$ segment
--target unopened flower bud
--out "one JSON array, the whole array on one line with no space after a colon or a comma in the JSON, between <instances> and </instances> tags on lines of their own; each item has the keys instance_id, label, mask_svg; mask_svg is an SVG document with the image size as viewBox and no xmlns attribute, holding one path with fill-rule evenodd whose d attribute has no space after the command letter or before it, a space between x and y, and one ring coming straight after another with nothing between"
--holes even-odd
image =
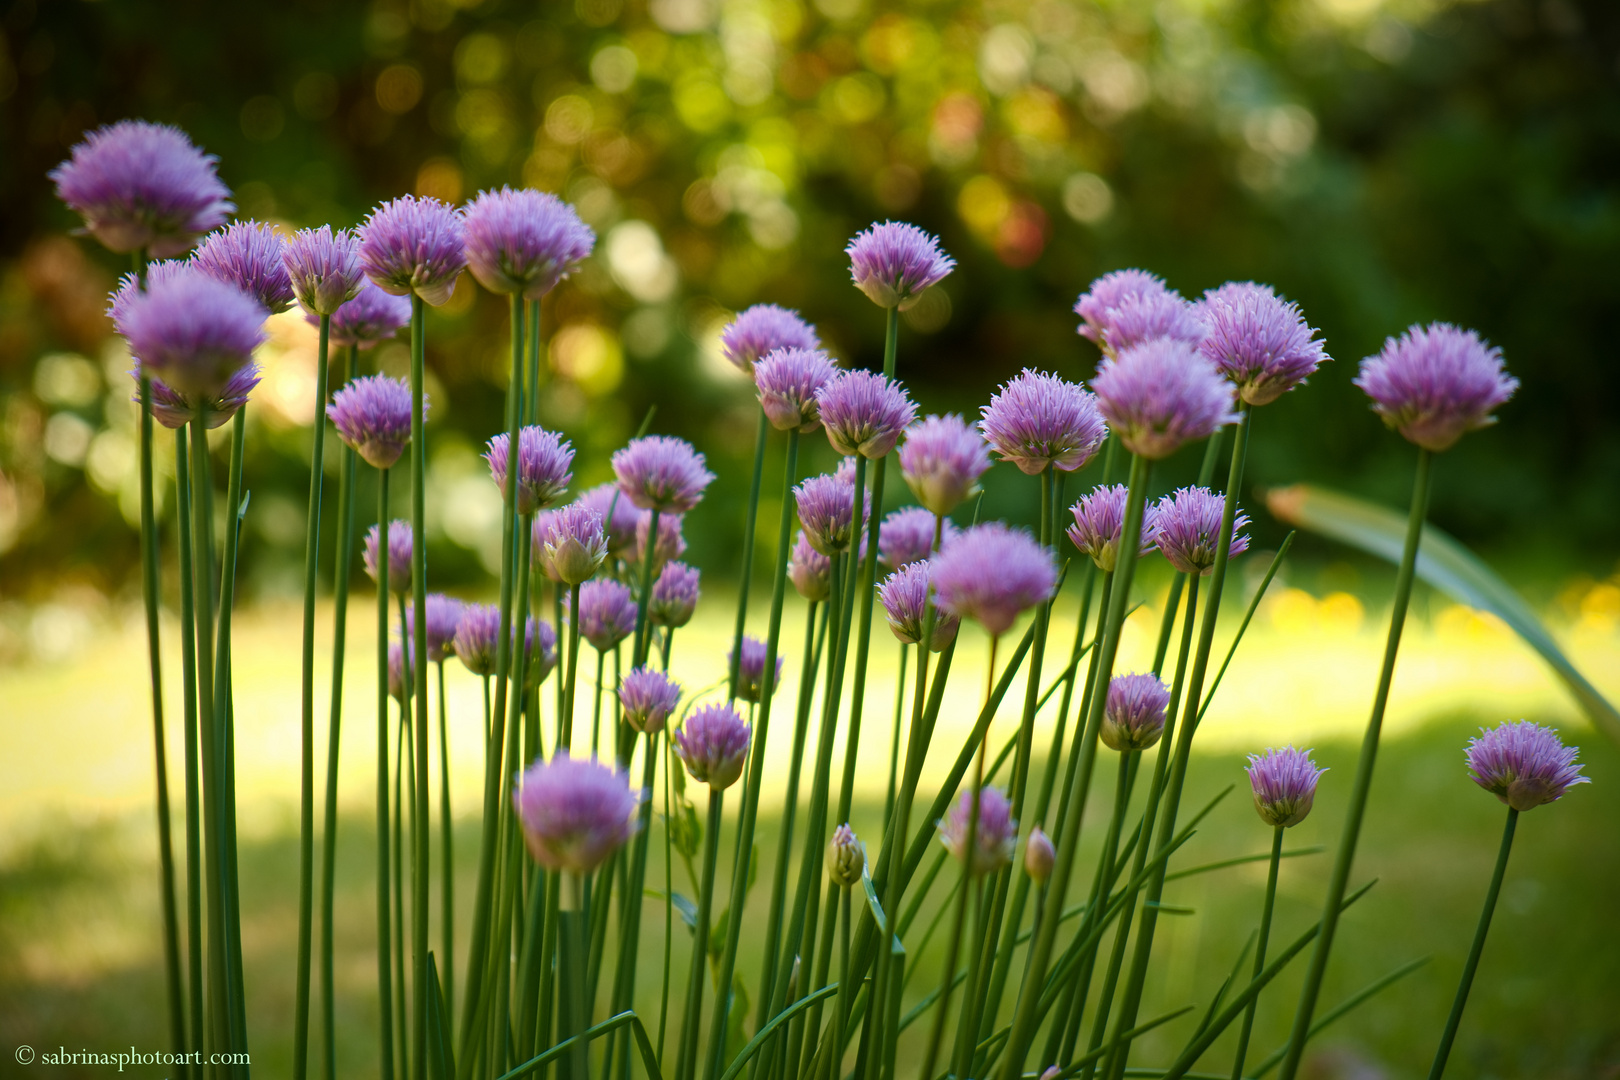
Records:
<instances>
[{"instance_id":1,"label":"unopened flower bud","mask_svg":"<svg viewBox=\"0 0 1620 1080\"><path fill-rule=\"evenodd\" d=\"M1055 864L1056 854L1052 841L1040 826L1036 824L1032 829L1025 846L1024 863L1026 874L1039 885L1045 883L1051 875Z\"/></svg>"},{"instance_id":2,"label":"unopened flower bud","mask_svg":"<svg viewBox=\"0 0 1620 1080\"><path fill-rule=\"evenodd\" d=\"M836 829L827 847L826 859L830 880L837 886L847 888L857 884L861 879L866 860L864 847L859 841L849 825L845 823Z\"/></svg>"}]
</instances>

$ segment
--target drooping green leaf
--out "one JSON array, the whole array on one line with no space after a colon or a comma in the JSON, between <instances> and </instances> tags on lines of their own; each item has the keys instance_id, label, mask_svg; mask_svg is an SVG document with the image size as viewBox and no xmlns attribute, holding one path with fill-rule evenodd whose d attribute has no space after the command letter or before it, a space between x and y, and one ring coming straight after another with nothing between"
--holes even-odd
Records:
<instances>
[{"instance_id":1,"label":"drooping green leaf","mask_svg":"<svg viewBox=\"0 0 1620 1080\"><path fill-rule=\"evenodd\" d=\"M1460 543L1432 525L1426 524L1416 566L1417 577L1459 602L1495 614L1544 658L1595 724L1613 740L1620 743L1620 712L1577 670L1523 599L1498 575ZM1397 563L1403 546L1407 515L1346 494L1305 483L1271 490L1266 497L1269 510L1277 518Z\"/></svg>"},{"instance_id":2,"label":"drooping green leaf","mask_svg":"<svg viewBox=\"0 0 1620 1080\"><path fill-rule=\"evenodd\" d=\"M695 933L698 913L697 906L692 900L677 892L672 894L672 902L680 917L690 931Z\"/></svg>"}]
</instances>

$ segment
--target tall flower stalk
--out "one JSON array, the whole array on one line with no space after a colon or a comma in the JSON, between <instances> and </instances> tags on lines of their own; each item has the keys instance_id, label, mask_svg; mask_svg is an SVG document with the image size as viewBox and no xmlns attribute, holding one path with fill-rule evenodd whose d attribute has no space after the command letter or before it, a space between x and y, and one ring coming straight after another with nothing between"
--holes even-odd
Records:
<instances>
[{"instance_id":1,"label":"tall flower stalk","mask_svg":"<svg viewBox=\"0 0 1620 1080\"><path fill-rule=\"evenodd\" d=\"M1405 539L1396 578L1387 639L1369 722L1365 731L1338 852L1329 883L1321 925L1295 1014L1288 1051L1279 1072L1280 1080L1294 1080L1299 1068L1334 940L1368 800L1384 717L1412 589L1429 497L1434 455L1452 446L1466 432L1493 423L1492 411L1510 398L1519 383L1504 372L1500 351L1489 347L1476 335L1441 323L1424 328L1412 327L1400 339L1390 338L1378 355L1364 360L1356 383L1373 399L1375 408L1387 423L1419 447Z\"/></svg>"}]
</instances>

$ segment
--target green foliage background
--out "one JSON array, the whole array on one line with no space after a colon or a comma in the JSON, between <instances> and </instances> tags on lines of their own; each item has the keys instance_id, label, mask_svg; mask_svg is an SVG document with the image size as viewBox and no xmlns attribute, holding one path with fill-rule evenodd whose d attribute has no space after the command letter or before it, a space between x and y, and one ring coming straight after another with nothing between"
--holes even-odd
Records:
<instances>
[{"instance_id":1,"label":"green foliage background","mask_svg":"<svg viewBox=\"0 0 1620 1080\"><path fill-rule=\"evenodd\" d=\"M1620 9L1602 0L1177 0L1082 3L1065 0L435 0L217 5L185 0L16 1L0 19L0 360L0 593L28 600L63 579L128 590L136 544L108 484L86 479L86 441L126 405L101 306L121 264L84 241L62 239L74 223L44 176L88 128L129 115L178 123L215 154L244 214L295 224L355 225L375 202L409 190L460 200L489 185L529 183L571 198L600 235L597 257L547 304L553 372L546 419L581 446L581 479L601 479L607 457L656 402L658 429L688 436L712 456L723 481L687 527L695 563L724 575L742 502L754 409L746 384L702 356L725 313L764 299L801 308L847 363L877 364L882 316L848 282L842 245L870 221L898 216L940 234L960 269L909 318L901 372L927 410L976 410L997 383L1027 364L1085 378L1096 352L1074 334L1073 299L1096 274L1127 264L1153 268L1190 296L1230 278L1266 280L1300 303L1339 360L1259 419L1251 472L1261 486L1310 479L1400 504L1409 478L1409 447L1380 427L1350 383L1357 360L1412 321L1444 319L1475 327L1501 347L1524 386L1495 429L1445 456L1434 518L1522 581L1611 568L1620 432L1610 419L1620 381L1610 355L1620 248ZM456 428L475 446L499 424L506 308L468 282L430 325L430 364L449 407L435 412L435 439ZM250 484L258 506L301 499L305 439L255 426ZM253 533L244 564L262 587L296 559L302 527ZM987 512L1021 514L1020 485L1006 466L993 475ZM482 581L471 553L437 538L436 572ZM1165 471L1164 484L1191 477L1191 459ZM64 353L93 360L77 367L39 363ZM1260 539L1278 531L1258 512Z\"/></svg>"}]
</instances>

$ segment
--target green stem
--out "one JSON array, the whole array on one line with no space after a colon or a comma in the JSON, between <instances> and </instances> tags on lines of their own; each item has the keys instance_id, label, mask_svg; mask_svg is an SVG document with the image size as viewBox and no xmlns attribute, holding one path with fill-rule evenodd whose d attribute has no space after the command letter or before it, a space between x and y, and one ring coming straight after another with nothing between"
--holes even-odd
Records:
<instances>
[{"instance_id":1,"label":"green stem","mask_svg":"<svg viewBox=\"0 0 1620 1080\"><path fill-rule=\"evenodd\" d=\"M677 1059L676 1080L686 1080L695 1074L703 999L704 976L708 965L708 945L712 915L715 872L719 847L723 805L723 789L711 786L708 803L700 899L694 939L680 1049ZM716 1008L724 1008L722 996L717 1002Z\"/></svg>"},{"instance_id":2,"label":"green stem","mask_svg":"<svg viewBox=\"0 0 1620 1080\"><path fill-rule=\"evenodd\" d=\"M203 844L207 869L205 897L207 930L205 955L208 963L205 1048L219 1050L230 1045L225 949L222 822L223 790L222 742L214 708L214 637L212 613L214 548L211 516L202 492L212 483L207 441L206 415L200 414L192 420L190 447L192 466L191 512L195 554L193 590L197 649L197 707L202 746L201 765L203 788Z\"/></svg>"},{"instance_id":3,"label":"green stem","mask_svg":"<svg viewBox=\"0 0 1620 1080\"><path fill-rule=\"evenodd\" d=\"M313 908L314 839L314 628L326 418L324 409L328 392L330 315L321 315L319 320L316 391L306 533L301 654L301 736L298 931L295 994L293 1077L302 1080L307 1076Z\"/></svg>"},{"instance_id":4,"label":"green stem","mask_svg":"<svg viewBox=\"0 0 1620 1080\"><path fill-rule=\"evenodd\" d=\"M1258 978L1265 968L1265 960L1272 920L1282 845L1285 827L1280 825L1275 827L1268 874L1251 980ZM1242 1080L1245 1062L1258 1000L1258 993L1249 1003L1242 1020L1232 1074L1232 1080Z\"/></svg>"},{"instance_id":5,"label":"green stem","mask_svg":"<svg viewBox=\"0 0 1620 1080\"><path fill-rule=\"evenodd\" d=\"M177 489L177 517L185 739L186 863L189 999L190 1030L200 1045L205 1036L204 1007L201 815L199 767L196 640L193 581L195 576L191 527L187 514L192 502L187 431L184 426L175 429L175 457Z\"/></svg>"},{"instance_id":6,"label":"green stem","mask_svg":"<svg viewBox=\"0 0 1620 1080\"><path fill-rule=\"evenodd\" d=\"M561 933L558 956L559 981L564 990L561 996L558 1029L559 1042L577 1035L589 1026L588 1016L589 1004L585 990L586 978L586 956L589 934L588 913L585 907L582 875L568 872L565 886L566 900L560 912ZM586 1045L581 1041L566 1059L563 1074L571 1080L588 1080L588 1057Z\"/></svg>"},{"instance_id":7,"label":"green stem","mask_svg":"<svg viewBox=\"0 0 1620 1080\"><path fill-rule=\"evenodd\" d=\"M1038 1018L1037 1011L1077 853L1081 799L1072 799L1071 812L1060 830L1057 863L1050 883L1047 911L1030 948L1002 1072L1005 1080L1019 1080ZM1075 784L1089 777L1106 695L1102 690L1111 678L1139 548L1134 541L1140 531L1151 465L1147 459L1133 454L1131 475L1104 637L1098 651L1097 677L1089 706L1087 723L1081 735Z\"/></svg>"},{"instance_id":8,"label":"green stem","mask_svg":"<svg viewBox=\"0 0 1620 1080\"><path fill-rule=\"evenodd\" d=\"M886 824L893 816L897 792L900 747L902 738L902 727L905 698L905 686L909 654L906 642L899 642L895 702L890 751L889 776L886 792L883 820Z\"/></svg>"},{"instance_id":9,"label":"green stem","mask_svg":"<svg viewBox=\"0 0 1620 1080\"><path fill-rule=\"evenodd\" d=\"M489 1003L481 999L485 985L485 958L489 954L494 895L494 880L499 868L498 830L495 826L501 815L500 799L506 772L503 719L506 710L512 639L512 608L514 579L515 483L508 483L503 493L499 639L497 643L495 698L485 766L483 822L477 882L459 1046L463 1049L457 1067L458 1080L470 1080L475 1055L467 1050L485 1041L474 1029L480 1013L488 1013ZM524 329L523 302L516 293L509 300L510 346L511 360L506 402L509 460L515 463L520 440Z\"/></svg>"},{"instance_id":10,"label":"green stem","mask_svg":"<svg viewBox=\"0 0 1620 1080\"><path fill-rule=\"evenodd\" d=\"M776 663L784 603L794 501L791 493L796 477L800 433L796 428L789 433L778 528L778 541L773 573L771 602L757 716L750 745L748 775L744 789L736 861L733 867L727 934L720 965L718 985L725 994L732 983L743 921L740 915L746 901L754 839L772 709L776 690ZM712 1080L723 1070L729 1009L722 1006L716 1009L710 1036L710 1057L707 1076ZM740 658L740 646L733 659Z\"/></svg>"},{"instance_id":11,"label":"green stem","mask_svg":"<svg viewBox=\"0 0 1620 1080\"><path fill-rule=\"evenodd\" d=\"M671 979L673 935L673 906L672 777L674 763L669 760L669 743L667 739L661 752L664 756L663 817L665 842L664 863L665 870L664 893L665 918L664 923L664 948L657 1041L658 1069L662 1075L665 1053Z\"/></svg>"},{"instance_id":12,"label":"green stem","mask_svg":"<svg viewBox=\"0 0 1620 1080\"><path fill-rule=\"evenodd\" d=\"M450 768L445 687L445 666L442 658L438 663L438 684L440 776L441 886L441 917L442 923L444 1016L453 1015L454 997L454 883L453 828L449 782Z\"/></svg>"},{"instance_id":13,"label":"green stem","mask_svg":"<svg viewBox=\"0 0 1620 1080\"><path fill-rule=\"evenodd\" d=\"M648 523L648 537L643 555L641 582L637 604L637 619L634 639L635 643L632 668L638 668L645 665L651 641L651 628L646 615L654 580L653 574L659 530L660 510L655 506L650 512Z\"/></svg>"},{"instance_id":14,"label":"green stem","mask_svg":"<svg viewBox=\"0 0 1620 1080\"><path fill-rule=\"evenodd\" d=\"M1498 855L1474 938L1459 983L1455 999L1444 1029L1429 1076L1429 1080L1439 1080L1443 1076L1472 984L1480 962L1487 935L1504 878L1520 812L1510 806L1508 810Z\"/></svg>"},{"instance_id":15,"label":"green stem","mask_svg":"<svg viewBox=\"0 0 1620 1080\"><path fill-rule=\"evenodd\" d=\"M1200 706L1230 558L1230 550L1252 424L1252 406L1243 403L1235 433L1221 521L1196 650L1182 701L1182 718L1170 778L1164 790L1164 800L1155 843L1157 851L1173 837L1193 738L1197 731ZM1136 951L1115 1031L1123 1033L1135 1023L1153 945L1167 862L1162 862L1148 882ZM1120 1034L1103 1073L1109 1080L1120 1080L1129 1058L1130 1038ZM1144 830L1144 845L1149 834Z\"/></svg>"},{"instance_id":16,"label":"green stem","mask_svg":"<svg viewBox=\"0 0 1620 1080\"><path fill-rule=\"evenodd\" d=\"M322 835L322 873L320 966L322 1025L323 1080L336 1080L336 1049L333 927L337 820L337 787L349 580L351 574L355 523L354 488L357 456L351 446L341 444L338 504L339 531L334 574L334 628L324 813ZM352 381L358 373L358 347L351 345L348 350L347 380ZM451 968L447 955L444 971L449 979Z\"/></svg>"},{"instance_id":17,"label":"green stem","mask_svg":"<svg viewBox=\"0 0 1620 1080\"><path fill-rule=\"evenodd\" d=\"M154 432L151 405L151 380L143 375L139 382L140 410L140 501L142 580L147 634L156 777L155 801L159 836L160 890L163 924L165 979L169 1010L170 1034L175 1052L187 1051L177 906L174 882L166 741L164 731L159 623L159 590L158 547L152 455Z\"/></svg>"},{"instance_id":18,"label":"green stem","mask_svg":"<svg viewBox=\"0 0 1620 1080\"><path fill-rule=\"evenodd\" d=\"M1339 849L1330 881L1321 927L1292 1027L1289 1050L1279 1073L1280 1080L1294 1080L1308 1035L1337 926L1341 903L1346 891L1368 799L1384 715L1415 576L1415 568L1430 491L1433 453L1420 447L1402 559L1397 574L1386 647L1369 722L1364 737Z\"/></svg>"},{"instance_id":19,"label":"green stem","mask_svg":"<svg viewBox=\"0 0 1620 1080\"><path fill-rule=\"evenodd\" d=\"M569 591L568 626L568 665L564 692L562 713L558 725L558 742L561 749L568 752L572 746L572 733L575 708L577 665L580 645L579 616L580 585L573 584Z\"/></svg>"},{"instance_id":20,"label":"green stem","mask_svg":"<svg viewBox=\"0 0 1620 1080\"><path fill-rule=\"evenodd\" d=\"M747 513L744 523L742 543L742 563L738 579L738 597L732 648L728 676L729 684L728 699L734 701L737 696L742 643L745 628L754 557L758 508L762 484L764 460L770 427L767 416L761 408L758 418L753 466Z\"/></svg>"},{"instance_id":21,"label":"green stem","mask_svg":"<svg viewBox=\"0 0 1620 1080\"><path fill-rule=\"evenodd\" d=\"M1134 898L1128 892L1115 933L1115 940L1098 999L1098 1005L1087 1050L1088 1056L1098 1052L1105 1034L1110 1010L1130 933ZM1116 874L1117 850L1132 786L1134 752L1121 753L1114 811L1100 863L1103 882L1111 882ZM1087 916L1081 927L1082 934L1098 924L1096 909L1088 909ZM1094 1060L1085 1067L1083 1077L1090 1078L1097 1064ZM1136 872L1141 871L1142 847L1138 844ZM1091 966L1087 963L1087 983ZM1091 961L1094 953L1084 959Z\"/></svg>"},{"instance_id":22,"label":"green stem","mask_svg":"<svg viewBox=\"0 0 1620 1080\"><path fill-rule=\"evenodd\" d=\"M380 1016L381 1080L392 1080L394 1072L393 1049L392 951L390 926L392 906L389 890L391 878L388 772L390 754L388 673L389 597L389 560L380 553L386 551L386 538L389 521L389 469L378 469L378 520L380 552L376 567L377 583L377 791L377 860L376 903L379 1011Z\"/></svg>"},{"instance_id":23,"label":"green stem","mask_svg":"<svg viewBox=\"0 0 1620 1080\"><path fill-rule=\"evenodd\" d=\"M429 803L428 762L429 711L427 685L426 551L425 502L426 453L424 423L425 336L423 299L413 293L411 347L412 437L410 446L412 489L412 584L414 611L414 662L408 665L414 684L414 801L417 825L413 830L412 969L413 973L412 1042L412 1080L427 1080L427 969L430 873L430 855L426 822ZM511 446L514 474L516 469L517 444Z\"/></svg>"}]
</instances>

